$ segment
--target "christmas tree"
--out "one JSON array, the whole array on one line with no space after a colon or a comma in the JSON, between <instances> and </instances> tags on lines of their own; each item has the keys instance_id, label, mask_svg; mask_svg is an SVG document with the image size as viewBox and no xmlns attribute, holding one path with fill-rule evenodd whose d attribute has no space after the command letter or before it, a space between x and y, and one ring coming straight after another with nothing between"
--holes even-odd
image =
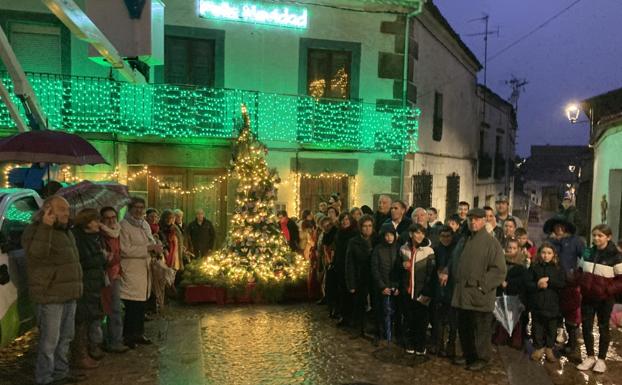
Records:
<instances>
[{"instance_id":1,"label":"christmas tree","mask_svg":"<svg viewBox=\"0 0 622 385\"><path fill-rule=\"evenodd\" d=\"M250 120L245 106L242 105L243 126L235 144L230 174L238 183L236 190L236 209L230 222L225 244L221 249L208 256L200 265L199 269L208 282L219 286L238 287L253 283L263 287L285 286L306 277L308 270L308 263L301 255L291 250L281 231L274 207L277 186L280 180L275 170L268 169L266 160L267 148L255 137L250 128Z\"/></svg>"}]
</instances>

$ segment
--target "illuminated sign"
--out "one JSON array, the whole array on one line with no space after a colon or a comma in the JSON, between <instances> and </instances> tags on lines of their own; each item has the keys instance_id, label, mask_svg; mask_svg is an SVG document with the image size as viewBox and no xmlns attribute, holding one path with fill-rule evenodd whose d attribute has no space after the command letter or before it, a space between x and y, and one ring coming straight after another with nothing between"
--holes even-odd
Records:
<instances>
[{"instance_id":1,"label":"illuminated sign","mask_svg":"<svg viewBox=\"0 0 622 385\"><path fill-rule=\"evenodd\" d=\"M246 2L238 4L233 4L226 1L215 1L199 0L199 16L205 18L261 24L283 27L303 29L307 28L308 22L308 12L306 8L281 5L268 5Z\"/></svg>"}]
</instances>

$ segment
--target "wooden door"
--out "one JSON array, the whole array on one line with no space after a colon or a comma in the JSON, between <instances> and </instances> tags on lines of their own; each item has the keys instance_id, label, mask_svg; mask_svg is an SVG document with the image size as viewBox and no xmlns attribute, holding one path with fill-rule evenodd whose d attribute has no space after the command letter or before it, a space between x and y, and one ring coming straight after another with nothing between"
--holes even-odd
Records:
<instances>
[{"instance_id":1,"label":"wooden door","mask_svg":"<svg viewBox=\"0 0 622 385\"><path fill-rule=\"evenodd\" d=\"M349 207L349 176L344 176L339 178L301 178L300 183L300 202L299 213L287 213L291 216L300 217L301 212L306 209L316 212L321 201L327 201L332 194L339 193L342 204L342 211Z\"/></svg>"}]
</instances>

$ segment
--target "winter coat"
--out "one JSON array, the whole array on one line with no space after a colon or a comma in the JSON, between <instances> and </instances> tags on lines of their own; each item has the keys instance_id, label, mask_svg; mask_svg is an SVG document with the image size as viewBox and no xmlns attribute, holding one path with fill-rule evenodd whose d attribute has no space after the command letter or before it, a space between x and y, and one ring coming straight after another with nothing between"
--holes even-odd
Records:
<instances>
[{"instance_id":1,"label":"winter coat","mask_svg":"<svg viewBox=\"0 0 622 385\"><path fill-rule=\"evenodd\" d=\"M412 240L410 240L402 246L399 251L402 267L402 284L401 288L403 295L408 295L411 299L415 299L421 295L429 297L433 297L433 279L438 279L435 264L435 260L434 251L431 246L431 241L427 238L425 238L415 251ZM407 270L402 264L409 260L412 266ZM411 281L412 283L412 291L411 288Z\"/></svg>"},{"instance_id":2,"label":"winter coat","mask_svg":"<svg viewBox=\"0 0 622 385\"><path fill-rule=\"evenodd\" d=\"M565 277L561 268L552 263L537 262L530 267L525 280L525 285L527 292L529 308L532 313L536 315L549 318L553 318L560 315L560 292L565 286ZM545 290L537 287L538 280L544 277L549 277L548 286Z\"/></svg>"},{"instance_id":3,"label":"winter coat","mask_svg":"<svg viewBox=\"0 0 622 385\"><path fill-rule=\"evenodd\" d=\"M398 253L396 242L390 245L383 240L374 249L372 253L371 264L372 277L376 291L381 291L387 288L399 288L400 276L403 269Z\"/></svg>"},{"instance_id":4,"label":"winter coat","mask_svg":"<svg viewBox=\"0 0 622 385\"><path fill-rule=\"evenodd\" d=\"M346 260L346 254L349 241L354 237L358 235L358 231L355 226L351 226L346 229L341 228L337 231L335 239L335 251L333 261L334 268L340 279L345 278Z\"/></svg>"},{"instance_id":5,"label":"winter coat","mask_svg":"<svg viewBox=\"0 0 622 385\"><path fill-rule=\"evenodd\" d=\"M43 223L37 222L27 226L22 235L22 244L26 253L27 276L30 300L38 304L63 303L81 298L83 293L82 274L79 255L73 234L68 230L58 229Z\"/></svg>"},{"instance_id":6,"label":"winter coat","mask_svg":"<svg viewBox=\"0 0 622 385\"><path fill-rule=\"evenodd\" d=\"M558 239L551 237L546 240L554 245L559 256L560 266L564 272L568 275L577 269L579 260L582 256L585 248L584 242L577 236L571 235Z\"/></svg>"},{"instance_id":7,"label":"winter coat","mask_svg":"<svg viewBox=\"0 0 622 385\"><path fill-rule=\"evenodd\" d=\"M80 227L74 227L72 231L74 235L80 258L80 262L83 273L83 296L77 301L76 316L77 322L88 322L99 319L103 317L103 313L101 305L101 290L105 285L105 272L106 260L99 233L87 233Z\"/></svg>"},{"instance_id":8,"label":"winter coat","mask_svg":"<svg viewBox=\"0 0 622 385\"><path fill-rule=\"evenodd\" d=\"M527 269L522 261L513 261L507 260L506 265L507 271L505 280L508 284L504 290L500 285L497 289L497 296L501 296L504 294L514 296L518 296L524 304L526 300L525 293L525 280L527 273ZM520 251L518 255L522 255Z\"/></svg>"},{"instance_id":9,"label":"winter coat","mask_svg":"<svg viewBox=\"0 0 622 385\"><path fill-rule=\"evenodd\" d=\"M138 221L127 218L120 222L121 228L120 242L121 244L121 265L122 269L121 280L121 298L126 300L141 301L147 300L150 294L151 288L150 265L151 257L147 247L155 244L150 228L146 221Z\"/></svg>"},{"instance_id":10,"label":"winter coat","mask_svg":"<svg viewBox=\"0 0 622 385\"><path fill-rule=\"evenodd\" d=\"M384 225L388 224L394 227L397 233L398 237L396 241L400 246L407 242L409 238L408 229L412 223L411 219L405 216L396 227L394 226L391 218L390 217L382 224Z\"/></svg>"},{"instance_id":11,"label":"winter coat","mask_svg":"<svg viewBox=\"0 0 622 385\"><path fill-rule=\"evenodd\" d=\"M455 237L448 246L445 246L441 243L434 247L435 264L436 266L437 274L435 278L432 282L434 291L434 300L446 304L450 304L453 292L454 282L453 276L451 275L449 267L450 267L457 240ZM449 275L446 286L441 287L438 277L439 271Z\"/></svg>"},{"instance_id":12,"label":"winter coat","mask_svg":"<svg viewBox=\"0 0 622 385\"><path fill-rule=\"evenodd\" d=\"M366 290L371 284L371 256L373 249L372 240L364 238L360 235L354 237L349 241L346 253L346 264L345 269L346 285L348 290Z\"/></svg>"},{"instance_id":13,"label":"winter coat","mask_svg":"<svg viewBox=\"0 0 622 385\"><path fill-rule=\"evenodd\" d=\"M374 219L375 233L378 234L380 233L380 229L382 226L386 221L391 219L390 212L388 212L384 214L378 211L376 211L374 215Z\"/></svg>"},{"instance_id":14,"label":"winter coat","mask_svg":"<svg viewBox=\"0 0 622 385\"><path fill-rule=\"evenodd\" d=\"M622 293L622 256L618 251L614 243L610 241L604 250L599 250L594 246L586 250L582 259L579 263L580 273L578 279L582 295L584 300L593 301L600 301L612 298Z\"/></svg>"},{"instance_id":15,"label":"winter coat","mask_svg":"<svg viewBox=\"0 0 622 385\"><path fill-rule=\"evenodd\" d=\"M505 257L500 244L484 228L476 233L472 233L460 240L457 246L454 260L452 264L455 286L452 301L452 306L460 309L487 312L493 312L496 295L496 288L505 280L506 270Z\"/></svg>"},{"instance_id":16,"label":"winter coat","mask_svg":"<svg viewBox=\"0 0 622 385\"><path fill-rule=\"evenodd\" d=\"M196 219L188 225L185 233L188 240L188 244L193 254L197 257L201 257L206 255L214 248L215 236L215 231L214 227L210 221L205 218L200 225Z\"/></svg>"}]
</instances>

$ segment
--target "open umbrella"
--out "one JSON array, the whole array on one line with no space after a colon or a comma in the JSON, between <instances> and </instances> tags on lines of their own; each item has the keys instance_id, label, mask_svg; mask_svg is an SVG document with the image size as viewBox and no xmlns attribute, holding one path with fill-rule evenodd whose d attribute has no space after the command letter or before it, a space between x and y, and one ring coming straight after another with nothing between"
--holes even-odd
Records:
<instances>
[{"instance_id":1,"label":"open umbrella","mask_svg":"<svg viewBox=\"0 0 622 385\"><path fill-rule=\"evenodd\" d=\"M509 296L505 294L496 298L493 314L497 320L508 333L511 336L516 325L519 322L521 313L523 312L525 308L518 296Z\"/></svg>"},{"instance_id":2,"label":"open umbrella","mask_svg":"<svg viewBox=\"0 0 622 385\"><path fill-rule=\"evenodd\" d=\"M43 130L39 130L20 133L0 140L0 161L6 161L30 163L49 163L79 165L86 165L103 164L107 163L100 153L86 140L77 135L59 131Z\"/></svg>"},{"instance_id":3,"label":"open umbrella","mask_svg":"<svg viewBox=\"0 0 622 385\"><path fill-rule=\"evenodd\" d=\"M69 202L72 214L73 216L82 209L87 208L93 208L100 209L107 206L113 207L118 211L123 207L128 204L130 200L127 186L116 183L96 183L89 181L83 181L78 184L63 188L57 191L56 195L62 196Z\"/></svg>"}]
</instances>

